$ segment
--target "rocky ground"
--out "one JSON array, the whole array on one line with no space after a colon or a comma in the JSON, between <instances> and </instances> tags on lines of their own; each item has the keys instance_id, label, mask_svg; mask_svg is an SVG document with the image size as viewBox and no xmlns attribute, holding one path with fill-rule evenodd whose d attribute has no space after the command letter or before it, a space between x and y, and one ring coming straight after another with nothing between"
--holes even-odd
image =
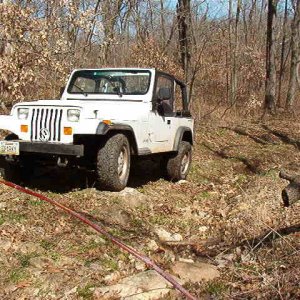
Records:
<instances>
[{"instance_id":1,"label":"rocky ground","mask_svg":"<svg viewBox=\"0 0 300 300\"><path fill-rule=\"evenodd\" d=\"M299 162L300 123L277 120L263 124L254 123L198 126L194 154L193 166L187 182L171 183L162 178L158 165L151 161L136 166L131 176L130 187L119 193L98 191L93 188L93 181L77 173L71 174L63 170L44 173L37 170L33 177L26 185L84 214L130 245L152 258L163 268L175 276L190 291L201 299L296 299L300 297L299 281L300 273L299 255L300 247L300 201L287 209L282 206L281 190L288 183L277 176L281 168L298 169ZM135 259L89 228L42 201L0 185L0 289L1 299L120 299L181 299L180 295L169 286L162 278Z\"/></svg>"}]
</instances>

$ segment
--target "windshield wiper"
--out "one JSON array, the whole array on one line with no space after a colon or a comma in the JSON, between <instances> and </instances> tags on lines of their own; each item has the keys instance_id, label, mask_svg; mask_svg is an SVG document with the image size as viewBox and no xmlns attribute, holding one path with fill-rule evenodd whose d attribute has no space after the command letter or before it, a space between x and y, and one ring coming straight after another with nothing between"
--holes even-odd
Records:
<instances>
[{"instance_id":1,"label":"windshield wiper","mask_svg":"<svg viewBox=\"0 0 300 300\"><path fill-rule=\"evenodd\" d=\"M75 84L72 85L74 86L81 91L82 94L87 97L88 95L89 94L80 87Z\"/></svg>"}]
</instances>

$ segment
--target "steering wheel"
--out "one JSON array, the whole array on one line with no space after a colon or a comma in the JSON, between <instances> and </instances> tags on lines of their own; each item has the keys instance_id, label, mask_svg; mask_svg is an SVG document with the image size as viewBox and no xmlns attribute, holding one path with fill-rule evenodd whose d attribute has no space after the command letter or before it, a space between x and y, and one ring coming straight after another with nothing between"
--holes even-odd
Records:
<instances>
[{"instance_id":1,"label":"steering wheel","mask_svg":"<svg viewBox=\"0 0 300 300\"><path fill-rule=\"evenodd\" d=\"M108 82L112 85L114 92L116 88L117 89L119 90L115 92L117 92L124 93L126 90L126 83L122 78L118 77L107 76L103 76L102 78L108 81ZM121 86L117 86L114 84L119 83L120 83Z\"/></svg>"}]
</instances>

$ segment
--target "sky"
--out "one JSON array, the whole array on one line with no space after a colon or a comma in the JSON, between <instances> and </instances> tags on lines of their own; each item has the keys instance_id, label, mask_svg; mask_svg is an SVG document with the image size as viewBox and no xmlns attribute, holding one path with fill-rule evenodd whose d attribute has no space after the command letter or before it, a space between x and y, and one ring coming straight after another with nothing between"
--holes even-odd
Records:
<instances>
[{"instance_id":1,"label":"sky","mask_svg":"<svg viewBox=\"0 0 300 300\"><path fill-rule=\"evenodd\" d=\"M205 0L207 1L201 0L192 0L192 2L197 3L204 3L199 7L201 8L202 6L203 10L206 10L208 5L208 16L211 18L221 18L227 16L228 12L228 0ZM177 3L177 0L165 0L164 3L166 7L175 8Z\"/></svg>"}]
</instances>

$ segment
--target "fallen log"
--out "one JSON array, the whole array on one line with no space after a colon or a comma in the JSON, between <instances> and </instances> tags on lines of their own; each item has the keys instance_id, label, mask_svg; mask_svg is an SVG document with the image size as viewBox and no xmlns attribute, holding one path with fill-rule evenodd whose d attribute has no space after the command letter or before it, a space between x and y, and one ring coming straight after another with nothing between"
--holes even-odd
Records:
<instances>
[{"instance_id":1,"label":"fallen log","mask_svg":"<svg viewBox=\"0 0 300 300\"><path fill-rule=\"evenodd\" d=\"M300 142L299 140L289 136L285 133L268 127L267 125L262 125L262 129L263 128L271 133L275 136L279 138L284 143L292 145L299 150L300 150Z\"/></svg>"},{"instance_id":2,"label":"fallen log","mask_svg":"<svg viewBox=\"0 0 300 300\"><path fill-rule=\"evenodd\" d=\"M279 177L283 179L287 180L290 182L282 191L282 199L285 207L288 207L293 204L299 200L300 200L300 175L294 175L282 170L279 174Z\"/></svg>"}]
</instances>

